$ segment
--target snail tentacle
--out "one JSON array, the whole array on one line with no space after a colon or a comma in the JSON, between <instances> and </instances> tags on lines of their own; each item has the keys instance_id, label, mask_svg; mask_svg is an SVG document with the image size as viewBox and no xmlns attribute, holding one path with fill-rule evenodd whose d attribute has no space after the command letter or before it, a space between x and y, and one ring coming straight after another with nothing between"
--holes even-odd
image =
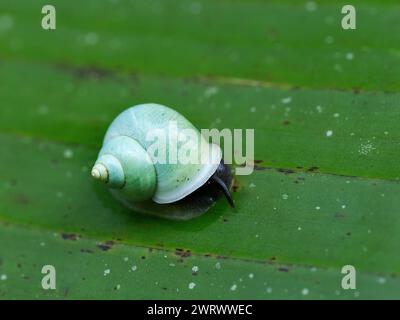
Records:
<instances>
[{"instance_id":1,"label":"snail tentacle","mask_svg":"<svg viewBox=\"0 0 400 320\"><path fill-rule=\"evenodd\" d=\"M231 194L228 187L218 176L214 174L212 177L213 181L215 181L221 188L221 189L225 196L230 206L233 208L235 207Z\"/></svg>"}]
</instances>

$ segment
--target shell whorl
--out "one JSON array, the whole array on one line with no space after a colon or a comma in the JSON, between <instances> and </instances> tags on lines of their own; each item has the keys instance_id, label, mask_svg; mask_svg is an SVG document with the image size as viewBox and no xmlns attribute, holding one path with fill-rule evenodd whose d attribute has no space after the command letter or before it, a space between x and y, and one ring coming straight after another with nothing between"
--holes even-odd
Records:
<instances>
[{"instance_id":1,"label":"shell whorl","mask_svg":"<svg viewBox=\"0 0 400 320\"><path fill-rule=\"evenodd\" d=\"M114 179L109 167L101 158L106 155L112 155L120 162L125 179L125 183L122 187L117 184L123 196L128 200L136 201L150 199L160 204L175 202L185 197L203 185L215 173L223 155L218 145L209 144L201 135L199 131L184 117L174 110L160 104L142 104L130 108L121 113L110 126L104 139L103 146L95 166L92 171L93 176L102 181L107 181L108 185L119 182ZM170 138L169 127L170 122L176 123L177 132L173 134L175 138L180 136L186 129L193 130L194 136L188 136L188 142L196 146L199 154L207 154L211 149L210 163L200 163L181 164L177 163L159 163L150 149L154 141L148 139L148 133L156 129L167 133ZM167 144L161 151L169 155L171 151ZM104 173L104 168L96 165L104 164L108 172ZM132 154L134 148L135 157L128 157ZM137 193L143 196L138 197Z\"/></svg>"},{"instance_id":2,"label":"shell whorl","mask_svg":"<svg viewBox=\"0 0 400 320\"><path fill-rule=\"evenodd\" d=\"M151 198L155 192L156 184L156 175L153 163L146 151L135 139L125 136L118 136L104 144L99 154L99 156L92 170L92 177L103 182L110 188L120 190L129 200L136 201L143 201Z\"/></svg>"}]
</instances>

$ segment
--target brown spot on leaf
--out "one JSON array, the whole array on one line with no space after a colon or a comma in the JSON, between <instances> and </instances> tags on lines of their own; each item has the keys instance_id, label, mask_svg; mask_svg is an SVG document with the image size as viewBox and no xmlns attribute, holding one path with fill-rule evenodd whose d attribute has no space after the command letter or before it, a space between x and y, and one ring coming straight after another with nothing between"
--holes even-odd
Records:
<instances>
[{"instance_id":1,"label":"brown spot on leaf","mask_svg":"<svg viewBox=\"0 0 400 320\"><path fill-rule=\"evenodd\" d=\"M267 169L266 167L262 167L257 165L254 165L254 170L259 171L263 171Z\"/></svg>"},{"instance_id":2,"label":"brown spot on leaf","mask_svg":"<svg viewBox=\"0 0 400 320\"><path fill-rule=\"evenodd\" d=\"M75 241L79 238L78 237L75 233L62 233L61 236L63 240L71 240Z\"/></svg>"},{"instance_id":3,"label":"brown spot on leaf","mask_svg":"<svg viewBox=\"0 0 400 320\"><path fill-rule=\"evenodd\" d=\"M29 205L31 201L30 200L25 194L19 193L14 196L14 202L18 203L16 204L25 205Z\"/></svg>"},{"instance_id":4,"label":"brown spot on leaf","mask_svg":"<svg viewBox=\"0 0 400 320\"><path fill-rule=\"evenodd\" d=\"M108 251L113 246L114 242L110 240L111 241L107 241L104 243L97 245L98 248L104 251Z\"/></svg>"},{"instance_id":5,"label":"brown spot on leaf","mask_svg":"<svg viewBox=\"0 0 400 320\"><path fill-rule=\"evenodd\" d=\"M233 185L232 188L233 192L237 192L239 188L239 184L237 179L234 179Z\"/></svg>"},{"instance_id":6,"label":"brown spot on leaf","mask_svg":"<svg viewBox=\"0 0 400 320\"><path fill-rule=\"evenodd\" d=\"M87 78L100 79L111 76L112 74L111 70L102 69L98 67L93 66L87 67L75 67L63 64L59 64L59 68L65 71L67 71L73 73L76 77L81 78Z\"/></svg>"},{"instance_id":7,"label":"brown spot on leaf","mask_svg":"<svg viewBox=\"0 0 400 320\"><path fill-rule=\"evenodd\" d=\"M295 171L291 169L279 168L276 170L281 173L287 174L291 174L295 173Z\"/></svg>"},{"instance_id":8,"label":"brown spot on leaf","mask_svg":"<svg viewBox=\"0 0 400 320\"><path fill-rule=\"evenodd\" d=\"M175 253L177 255L183 258L189 257L191 255L191 251L189 250L182 249L180 248L176 248Z\"/></svg>"},{"instance_id":9,"label":"brown spot on leaf","mask_svg":"<svg viewBox=\"0 0 400 320\"><path fill-rule=\"evenodd\" d=\"M89 249L88 249L83 248L79 250L83 253L94 253L94 251Z\"/></svg>"}]
</instances>

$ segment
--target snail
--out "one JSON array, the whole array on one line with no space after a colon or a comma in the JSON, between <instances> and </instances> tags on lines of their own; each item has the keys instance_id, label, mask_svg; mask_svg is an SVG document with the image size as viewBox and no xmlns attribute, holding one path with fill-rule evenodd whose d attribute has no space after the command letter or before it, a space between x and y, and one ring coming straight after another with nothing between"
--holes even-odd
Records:
<instances>
[{"instance_id":1,"label":"snail","mask_svg":"<svg viewBox=\"0 0 400 320\"><path fill-rule=\"evenodd\" d=\"M159 104L149 103L130 107L115 118L109 127L104 138L102 147L91 172L93 178L105 184L110 190L114 197L131 209L139 212L177 220L187 220L205 213L214 203L219 194L224 194L230 206L235 207L230 192L233 180L229 166L222 161L222 152L219 146L208 142L192 124L183 116L171 108ZM192 157L186 157L189 153Z\"/></svg>"}]
</instances>

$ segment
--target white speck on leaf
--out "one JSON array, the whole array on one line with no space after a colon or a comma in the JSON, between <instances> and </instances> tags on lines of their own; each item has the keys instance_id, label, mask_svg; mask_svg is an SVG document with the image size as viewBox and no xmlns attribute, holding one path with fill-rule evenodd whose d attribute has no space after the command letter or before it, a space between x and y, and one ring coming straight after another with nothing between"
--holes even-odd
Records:
<instances>
[{"instance_id":1,"label":"white speck on leaf","mask_svg":"<svg viewBox=\"0 0 400 320\"><path fill-rule=\"evenodd\" d=\"M190 282L188 286L188 287L190 290L195 289L193 288L197 285L193 282Z\"/></svg>"},{"instance_id":2,"label":"white speck on leaf","mask_svg":"<svg viewBox=\"0 0 400 320\"><path fill-rule=\"evenodd\" d=\"M305 288L304 288L301 293L303 294L301 295L308 295L309 293L309 289Z\"/></svg>"},{"instance_id":3,"label":"white speck on leaf","mask_svg":"<svg viewBox=\"0 0 400 320\"><path fill-rule=\"evenodd\" d=\"M85 44L88 45L96 45L98 43L99 37L96 32L90 32L86 34L83 39Z\"/></svg>"},{"instance_id":4,"label":"white speck on leaf","mask_svg":"<svg viewBox=\"0 0 400 320\"><path fill-rule=\"evenodd\" d=\"M346 59L349 60L353 60L354 56L354 54L350 52L346 54Z\"/></svg>"},{"instance_id":5,"label":"white speck on leaf","mask_svg":"<svg viewBox=\"0 0 400 320\"><path fill-rule=\"evenodd\" d=\"M110 269L106 269L105 271L104 269L104 276L108 276L106 275L110 274Z\"/></svg>"},{"instance_id":6,"label":"white speck on leaf","mask_svg":"<svg viewBox=\"0 0 400 320\"><path fill-rule=\"evenodd\" d=\"M45 115L49 113L49 107L46 105L41 105L38 109L38 114L43 115Z\"/></svg>"},{"instance_id":7,"label":"white speck on leaf","mask_svg":"<svg viewBox=\"0 0 400 320\"><path fill-rule=\"evenodd\" d=\"M192 272L197 273L199 271L199 267L197 266L193 266L192 268Z\"/></svg>"},{"instance_id":8,"label":"white speck on leaf","mask_svg":"<svg viewBox=\"0 0 400 320\"><path fill-rule=\"evenodd\" d=\"M13 17L9 15L3 15L1 16L0 17L0 31L7 31L11 29L13 27L14 23Z\"/></svg>"},{"instance_id":9,"label":"white speck on leaf","mask_svg":"<svg viewBox=\"0 0 400 320\"><path fill-rule=\"evenodd\" d=\"M287 200L289 196L287 195L289 194L282 194L282 198L283 200Z\"/></svg>"},{"instance_id":10,"label":"white speck on leaf","mask_svg":"<svg viewBox=\"0 0 400 320\"><path fill-rule=\"evenodd\" d=\"M290 97L286 97L281 100L283 104L287 104L291 102L292 100L292 98Z\"/></svg>"},{"instance_id":11,"label":"white speck on leaf","mask_svg":"<svg viewBox=\"0 0 400 320\"><path fill-rule=\"evenodd\" d=\"M131 267L131 269L132 271L136 271L137 270L137 266L135 265Z\"/></svg>"},{"instance_id":12,"label":"white speck on leaf","mask_svg":"<svg viewBox=\"0 0 400 320\"><path fill-rule=\"evenodd\" d=\"M250 279L253 279L254 278L254 274L252 273L250 273L249 276Z\"/></svg>"},{"instance_id":13,"label":"white speck on leaf","mask_svg":"<svg viewBox=\"0 0 400 320\"><path fill-rule=\"evenodd\" d=\"M331 130L327 130L326 132L326 136L329 137L331 137L333 135L333 131Z\"/></svg>"},{"instance_id":14,"label":"white speck on leaf","mask_svg":"<svg viewBox=\"0 0 400 320\"><path fill-rule=\"evenodd\" d=\"M220 262L218 262L215 264L215 268L218 270L221 269L221 265Z\"/></svg>"},{"instance_id":15,"label":"white speck on leaf","mask_svg":"<svg viewBox=\"0 0 400 320\"><path fill-rule=\"evenodd\" d=\"M325 43L328 44L332 44L334 42L334 38L331 36L326 36L325 39Z\"/></svg>"},{"instance_id":16,"label":"white speck on leaf","mask_svg":"<svg viewBox=\"0 0 400 320\"><path fill-rule=\"evenodd\" d=\"M230 288L231 291L235 291L237 289L237 285L235 284L233 284Z\"/></svg>"},{"instance_id":17,"label":"white speck on leaf","mask_svg":"<svg viewBox=\"0 0 400 320\"><path fill-rule=\"evenodd\" d=\"M343 67L339 64L335 64L334 66L334 70L338 72L342 72L343 71Z\"/></svg>"},{"instance_id":18,"label":"white speck on leaf","mask_svg":"<svg viewBox=\"0 0 400 320\"><path fill-rule=\"evenodd\" d=\"M2 274L0 277L0 280L3 281L7 280L7 275L6 274Z\"/></svg>"},{"instance_id":19,"label":"white speck on leaf","mask_svg":"<svg viewBox=\"0 0 400 320\"><path fill-rule=\"evenodd\" d=\"M64 195L64 193L60 191L58 191L57 190L56 195L58 198L62 198Z\"/></svg>"},{"instance_id":20,"label":"white speck on leaf","mask_svg":"<svg viewBox=\"0 0 400 320\"><path fill-rule=\"evenodd\" d=\"M363 155L367 155L372 152L372 151L376 149L370 141L369 140L365 143L362 143L360 146L359 150L359 154Z\"/></svg>"},{"instance_id":21,"label":"white speck on leaf","mask_svg":"<svg viewBox=\"0 0 400 320\"><path fill-rule=\"evenodd\" d=\"M67 149L65 150L64 150L63 154L64 158L69 159L71 159L73 156L73 151L71 149Z\"/></svg>"},{"instance_id":22,"label":"white speck on leaf","mask_svg":"<svg viewBox=\"0 0 400 320\"><path fill-rule=\"evenodd\" d=\"M308 1L307 3L306 1L305 8L308 12L313 12L317 10L317 4L313 1Z\"/></svg>"},{"instance_id":23,"label":"white speck on leaf","mask_svg":"<svg viewBox=\"0 0 400 320\"><path fill-rule=\"evenodd\" d=\"M205 90L204 95L207 99L208 98L212 96L217 94L219 90L218 87L212 86L213 87L209 87Z\"/></svg>"},{"instance_id":24,"label":"white speck on leaf","mask_svg":"<svg viewBox=\"0 0 400 320\"><path fill-rule=\"evenodd\" d=\"M189 5L189 10L193 15L197 15L201 14L202 10L203 10L203 6L202 3L198 2L194 2Z\"/></svg>"},{"instance_id":25,"label":"white speck on leaf","mask_svg":"<svg viewBox=\"0 0 400 320\"><path fill-rule=\"evenodd\" d=\"M377 280L379 284L383 284L386 283L386 278L382 277L379 277Z\"/></svg>"}]
</instances>

